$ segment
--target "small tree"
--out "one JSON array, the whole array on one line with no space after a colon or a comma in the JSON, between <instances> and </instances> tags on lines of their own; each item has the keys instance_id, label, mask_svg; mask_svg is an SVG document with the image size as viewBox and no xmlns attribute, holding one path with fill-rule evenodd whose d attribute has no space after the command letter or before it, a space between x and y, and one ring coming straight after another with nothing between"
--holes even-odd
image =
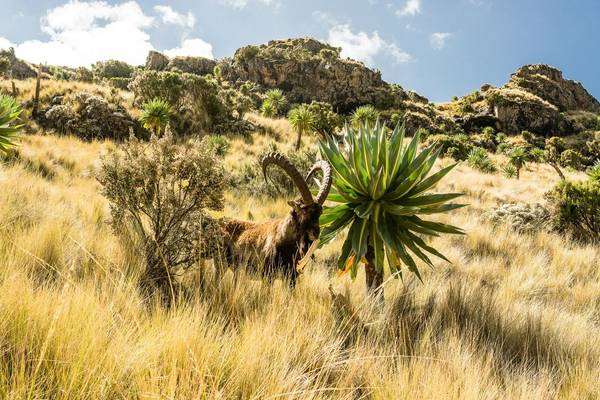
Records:
<instances>
[{"instance_id":1,"label":"small tree","mask_svg":"<svg viewBox=\"0 0 600 400\"><path fill-rule=\"evenodd\" d=\"M6 77L8 76L11 65L10 61L7 57L1 56L0 57L0 77Z\"/></svg>"},{"instance_id":2,"label":"small tree","mask_svg":"<svg viewBox=\"0 0 600 400\"><path fill-rule=\"evenodd\" d=\"M287 104L287 100L283 92L279 89L271 89L265 93L266 98L271 104L275 112L276 116L281 114L284 110Z\"/></svg>"},{"instance_id":3,"label":"small tree","mask_svg":"<svg viewBox=\"0 0 600 400\"><path fill-rule=\"evenodd\" d=\"M561 180L566 179L562 171L559 167L560 159L560 155L564 146L564 142L559 137L554 137L546 140L545 145L542 162L543 161L550 165L554 169L559 176Z\"/></svg>"},{"instance_id":4,"label":"small tree","mask_svg":"<svg viewBox=\"0 0 600 400\"><path fill-rule=\"evenodd\" d=\"M509 153L509 162L516 170L516 179L518 180L520 177L520 170L525 166L528 159L528 155L526 149L522 147L516 147Z\"/></svg>"},{"instance_id":5,"label":"small tree","mask_svg":"<svg viewBox=\"0 0 600 400\"><path fill-rule=\"evenodd\" d=\"M376 108L371 105L365 105L357 108L353 113L351 117L351 122L352 126L356 129L365 125L374 126L379 117L380 113Z\"/></svg>"},{"instance_id":6,"label":"small tree","mask_svg":"<svg viewBox=\"0 0 600 400\"><path fill-rule=\"evenodd\" d=\"M21 127L17 122L22 110L14 98L4 95L0 95L0 152L7 153L10 148L14 146L14 140Z\"/></svg>"},{"instance_id":7,"label":"small tree","mask_svg":"<svg viewBox=\"0 0 600 400\"><path fill-rule=\"evenodd\" d=\"M166 101L159 99L153 99L143 105L143 111L140 120L145 128L152 131L154 134L159 135L162 129L167 126L173 113L171 107Z\"/></svg>"},{"instance_id":8,"label":"small tree","mask_svg":"<svg viewBox=\"0 0 600 400\"><path fill-rule=\"evenodd\" d=\"M146 294L158 291L165 303L169 305L172 298L177 292L173 279L174 271L191 266L201 258L218 250L220 244L217 223L207 215L206 210L221 210L223 206L224 174L216 157L204 142L192 141L177 145L168 128L162 138L153 135L148 143L132 138L119 149L104 158L98 179L102 186L102 193L109 199L113 227L117 233L124 235L137 246L145 261L145 270L141 277L140 286Z\"/></svg>"},{"instance_id":9,"label":"small tree","mask_svg":"<svg viewBox=\"0 0 600 400\"><path fill-rule=\"evenodd\" d=\"M269 99L267 99L263 101L260 111L262 116L269 118L274 118L276 115L276 111L273 105Z\"/></svg>"},{"instance_id":10,"label":"small tree","mask_svg":"<svg viewBox=\"0 0 600 400\"><path fill-rule=\"evenodd\" d=\"M295 146L295 150L298 151L301 145L301 140L303 133L307 132L312 131L314 127L315 119L314 115L305 103L291 110L289 114L289 121L292 126L297 132L297 138Z\"/></svg>"},{"instance_id":11,"label":"small tree","mask_svg":"<svg viewBox=\"0 0 600 400\"><path fill-rule=\"evenodd\" d=\"M450 211L464 206L447 202L463 195L459 193L430 193L436 184L454 168L455 163L433 174L429 174L440 152L432 144L419 153L416 149L420 139L418 131L408 146L404 146L404 129L397 126L388 141L384 127L377 124L373 127L365 125L358 130L346 128L344 138L345 145L343 149L332 138L321 144L321 152L331 165L335 174L332 190L327 200L340 204L335 207L325 209L321 219L322 230L321 241L327 243L349 226L349 230L338 261L338 269L350 272L352 277L356 277L358 264L364 259L368 292L372 294L378 291L383 296L384 259L387 259L389 269L396 277L402 273L401 265L405 264L412 273L421 278L414 256L431 266L433 265L426 252L447 259L423 239L420 235L437 236L441 233L463 234L462 230L452 226L423 219L428 215Z\"/></svg>"}]
</instances>

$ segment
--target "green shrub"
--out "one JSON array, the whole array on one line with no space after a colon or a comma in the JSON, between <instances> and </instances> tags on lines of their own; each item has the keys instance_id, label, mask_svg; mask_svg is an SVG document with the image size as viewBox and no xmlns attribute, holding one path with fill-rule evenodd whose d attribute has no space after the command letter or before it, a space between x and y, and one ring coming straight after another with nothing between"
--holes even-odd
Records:
<instances>
[{"instance_id":1,"label":"green shrub","mask_svg":"<svg viewBox=\"0 0 600 400\"><path fill-rule=\"evenodd\" d=\"M131 79L130 78L118 77L112 77L114 78L109 78L109 84L113 87L122 90L128 90L128 86L131 81Z\"/></svg>"},{"instance_id":2,"label":"green shrub","mask_svg":"<svg viewBox=\"0 0 600 400\"><path fill-rule=\"evenodd\" d=\"M495 173L497 170L497 168L489 157L485 149L478 147L474 147L469 154L467 159L467 163L473 168L481 171L485 173Z\"/></svg>"},{"instance_id":3,"label":"green shrub","mask_svg":"<svg viewBox=\"0 0 600 400\"><path fill-rule=\"evenodd\" d=\"M172 126L179 135L198 134L208 131L219 132L225 132L235 126L234 122L237 118L235 106L236 93L220 86L215 78L211 75L200 76L192 74L149 70L138 73L129 85L135 96L135 104L140 105L157 98L167 102L171 107L174 114L172 122Z\"/></svg>"},{"instance_id":4,"label":"green shrub","mask_svg":"<svg viewBox=\"0 0 600 400\"><path fill-rule=\"evenodd\" d=\"M560 158L560 165L577 170L581 170L583 167L582 162L583 164L583 157L580 152L572 149L567 149L561 153Z\"/></svg>"},{"instance_id":5,"label":"green shrub","mask_svg":"<svg viewBox=\"0 0 600 400\"><path fill-rule=\"evenodd\" d=\"M45 128L53 129L59 133L68 134L73 134L87 140L108 138L115 139L124 139L128 137L131 129L135 131L140 127L122 107L110 103L102 97L85 92L78 92L69 104L59 104L51 107L45 112L42 124Z\"/></svg>"},{"instance_id":6,"label":"green shrub","mask_svg":"<svg viewBox=\"0 0 600 400\"><path fill-rule=\"evenodd\" d=\"M314 117L313 130L318 133L323 137L326 137L334 135L337 129L341 127L343 122L341 116L334 112L331 104L323 102L312 101L307 107Z\"/></svg>"},{"instance_id":7,"label":"green shrub","mask_svg":"<svg viewBox=\"0 0 600 400\"><path fill-rule=\"evenodd\" d=\"M229 149L230 145L227 139L220 135L211 135L207 137L206 142L207 146L212 152L218 156L222 157L226 155Z\"/></svg>"},{"instance_id":8,"label":"green shrub","mask_svg":"<svg viewBox=\"0 0 600 400\"><path fill-rule=\"evenodd\" d=\"M426 145L435 144L441 147L441 155L444 156L450 157L458 161L463 161L467 159L473 147L467 135L463 134L453 135L440 134L431 136L426 140Z\"/></svg>"},{"instance_id":9,"label":"green shrub","mask_svg":"<svg viewBox=\"0 0 600 400\"><path fill-rule=\"evenodd\" d=\"M274 118L276 115L276 111L273 105L269 99L265 99L262 104L260 111L261 115L268 118Z\"/></svg>"},{"instance_id":10,"label":"green shrub","mask_svg":"<svg viewBox=\"0 0 600 400\"><path fill-rule=\"evenodd\" d=\"M6 57L4 56L0 56L0 77L4 77L8 75L11 68L11 64L10 60Z\"/></svg>"},{"instance_id":11,"label":"green shrub","mask_svg":"<svg viewBox=\"0 0 600 400\"><path fill-rule=\"evenodd\" d=\"M245 63L252 60L260 51L258 47L253 45L249 45L241 48L236 51L234 55L234 61L237 63Z\"/></svg>"},{"instance_id":12,"label":"green shrub","mask_svg":"<svg viewBox=\"0 0 600 400\"><path fill-rule=\"evenodd\" d=\"M517 176L517 169L513 164L509 162L510 163L505 164L502 169L503 174L506 178L510 178L510 179L518 177Z\"/></svg>"},{"instance_id":13,"label":"green shrub","mask_svg":"<svg viewBox=\"0 0 600 400\"><path fill-rule=\"evenodd\" d=\"M288 104L287 99L283 92L279 89L270 89L265 94L266 100L268 100L274 110L275 116L278 116L284 114L286 110Z\"/></svg>"},{"instance_id":14,"label":"green shrub","mask_svg":"<svg viewBox=\"0 0 600 400\"><path fill-rule=\"evenodd\" d=\"M145 292L153 293L156 289L165 302L169 303L173 280L170 276L178 270L188 268L207 255L219 250L220 240L217 223L208 214L206 210L221 210L223 206L223 194L225 183L223 171L218 161L203 142L193 141L177 144L168 130L161 139L152 135L149 143L132 138L118 149L103 158L98 178L102 186L102 193L109 200L113 227L117 233L136 245L146 264L140 283Z\"/></svg>"},{"instance_id":15,"label":"green shrub","mask_svg":"<svg viewBox=\"0 0 600 400\"><path fill-rule=\"evenodd\" d=\"M93 81L93 76L94 78L93 72L89 69L85 67L78 67L75 72L75 80L89 83Z\"/></svg>"},{"instance_id":16,"label":"green shrub","mask_svg":"<svg viewBox=\"0 0 600 400\"><path fill-rule=\"evenodd\" d=\"M92 70L93 74L96 79L125 78L131 78L134 71L133 67L125 62L117 60L107 60L98 62L92 65Z\"/></svg>"},{"instance_id":17,"label":"green shrub","mask_svg":"<svg viewBox=\"0 0 600 400\"><path fill-rule=\"evenodd\" d=\"M588 168L586 172L590 180L598 182L600 182L600 160L597 160L594 165Z\"/></svg>"},{"instance_id":18,"label":"green shrub","mask_svg":"<svg viewBox=\"0 0 600 400\"><path fill-rule=\"evenodd\" d=\"M553 207L553 219L556 229L570 235L575 239L584 242L596 243L600 242L600 181L590 180L578 182L562 181L547 195Z\"/></svg>"}]
</instances>

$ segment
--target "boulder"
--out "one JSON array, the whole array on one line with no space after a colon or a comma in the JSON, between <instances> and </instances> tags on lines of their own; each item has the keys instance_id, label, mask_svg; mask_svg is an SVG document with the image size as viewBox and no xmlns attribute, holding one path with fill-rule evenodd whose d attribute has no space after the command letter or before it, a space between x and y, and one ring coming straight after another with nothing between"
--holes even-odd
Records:
<instances>
[{"instance_id":1,"label":"boulder","mask_svg":"<svg viewBox=\"0 0 600 400\"><path fill-rule=\"evenodd\" d=\"M153 50L151 50L146 59L145 69L156 70L161 71L167 68L169 62L169 58L161 53Z\"/></svg>"}]
</instances>

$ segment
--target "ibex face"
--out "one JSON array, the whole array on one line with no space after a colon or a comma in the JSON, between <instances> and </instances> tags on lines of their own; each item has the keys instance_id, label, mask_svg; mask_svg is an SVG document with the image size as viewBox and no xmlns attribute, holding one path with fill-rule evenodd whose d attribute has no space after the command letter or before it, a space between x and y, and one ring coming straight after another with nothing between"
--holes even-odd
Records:
<instances>
[{"instance_id":1,"label":"ibex face","mask_svg":"<svg viewBox=\"0 0 600 400\"><path fill-rule=\"evenodd\" d=\"M320 233L319 219L323 209L321 205L317 203L306 205L301 200L295 200L293 201L288 201L288 205L292 206L291 216L297 225L298 232L305 234L307 239L311 241L318 240Z\"/></svg>"}]
</instances>

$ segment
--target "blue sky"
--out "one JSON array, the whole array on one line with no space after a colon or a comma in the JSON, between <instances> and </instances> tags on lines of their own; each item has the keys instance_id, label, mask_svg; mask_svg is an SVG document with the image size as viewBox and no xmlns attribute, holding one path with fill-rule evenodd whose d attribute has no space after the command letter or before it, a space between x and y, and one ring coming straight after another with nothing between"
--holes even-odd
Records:
<instances>
[{"instance_id":1,"label":"blue sky","mask_svg":"<svg viewBox=\"0 0 600 400\"><path fill-rule=\"evenodd\" d=\"M86 65L98 59L117 58L133 63L142 63L149 48L164 51L171 55L201 55L219 58L232 55L238 47L248 44L258 44L277 38L312 36L342 47L344 55L359 59L382 71L384 79L420 93L435 101L444 101L455 95L462 95L479 88L482 83L503 84L519 66L529 63L548 63L563 70L565 77L581 81L592 94L600 99L600 27L600 0L359 0L353 1L279 0L113 1L79 2L64 0L2 0L3 22L0 26L0 47L15 46L18 56L34 62Z\"/></svg>"}]
</instances>

